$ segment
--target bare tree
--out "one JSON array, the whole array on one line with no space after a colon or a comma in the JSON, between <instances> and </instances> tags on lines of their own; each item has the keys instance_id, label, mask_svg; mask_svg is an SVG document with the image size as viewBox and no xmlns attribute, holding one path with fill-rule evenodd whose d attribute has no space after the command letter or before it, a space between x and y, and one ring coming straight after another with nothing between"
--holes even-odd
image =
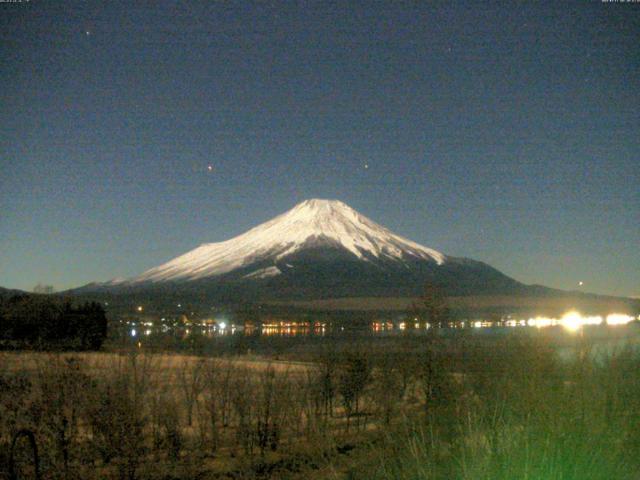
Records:
<instances>
[{"instance_id":1,"label":"bare tree","mask_svg":"<svg viewBox=\"0 0 640 480\"><path fill-rule=\"evenodd\" d=\"M367 384L369 383L371 375L371 366L367 357L363 352L349 352L346 356L345 360L341 367L338 384L338 389L343 401L343 404L347 418L347 431L349 428L351 416L359 416L360 399Z\"/></svg>"},{"instance_id":2,"label":"bare tree","mask_svg":"<svg viewBox=\"0 0 640 480\"><path fill-rule=\"evenodd\" d=\"M384 352L380 356L373 371L372 393L374 401L382 413L383 421L385 425L389 424L398 404L402 399L404 394L404 390L402 374L397 361L398 357L389 352Z\"/></svg>"},{"instance_id":3,"label":"bare tree","mask_svg":"<svg viewBox=\"0 0 640 480\"><path fill-rule=\"evenodd\" d=\"M54 293L55 289L52 285L46 285L39 283L34 286L33 291L34 293L43 294L50 294Z\"/></svg>"},{"instance_id":4,"label":"bare tree","mask_svg":"<svg viewBox=\"0 0 640 480\"><path fill-rule=\"evenodd\" d=\"M440 408L447 406L454 401L455 393L455 385L453 381L451 367L442 351L432 344L427 346L421 354L418 367L418 375L424 398L425 413L429 416Z\"/></svg>"},{"instance_id":5,"label":"bare tree","mask_svg":"<svg viewBox=\"0 0 640 480\"><path fill-rule=\"evenodd\" d=\"M427 323L432 327L446 327L451 317L447 298L444 291L438 286L432 283L427 283L424 287L423 292L420 298L413 302L409 310L407 324L413 326L416 322L421 327L425 327Z\"/></svg>"},{"instance_id":6,"label":"bare tree","mask_svg":"<svg viewBox=\"0 0 640 480\"><path fill-rule=\"evenodd\" d=\"M152 429L154 448L161 451L166 451L171 460L178 460L183 446L183 437L180 424L180 413L179 403L170 388L165 387L161 390L151 397L151 407Z\"/></svg>"},{"instance_id":7,"label":"bare tree","mask_svg":"<svg viewBox=\"0 0 640 480\"><path fill-rule=\"evenodd\" d=\"M40 430L49 445L47 451L56 452L56 462L60 470L68 477L72 446L78 437L80 410L84 400L83 394L90 384L90 379L84 372L80 361L75 357L64 358L59 355L49 355L44 359L38 362L37 372L39 396L38 402L41 415Z\"/></svg>"},{"instance_id":8,"label":"bare tree","mask_svg":"<svg viewBox=\"0 0 640 480\"><path fill-rule=\"evenodd\" d=\"M152 377L152 363L149 357L131 354L126 357L119 357L109 366L108 373L101 381L93 384L93 388L88 391L87 409L85 414L92 433L91 437L94 446L100 454L105 463L112 462L117 465L120 479L134 480L137 476L137 471L142 458L146 452L144 432L149 420L147 409Z\"/></svg>"},{"instance_id":9,"label":"bare tree","mask_svg":"<svg viewBox=\"0 0 640 480\"><path fill-rule=\"evenodd\" d=\"M202 444L208 444L213 452L217 451L220 441L220 429L225 427L228 423L228 410L230 402L230 381L232 369L229 362L216 361L208 362L204 377L203 387L204 407L203 412L206 416L200 423Z\"/></svg>"},{"instance_id":10,"label":"bare tree","mask_svg":"<svg viewBox=\"0 0 640 480\"><path fill-rule=\"evenodd\" d=\"M194 362L184 360L178 372L178 380L184 396L187 418L187 423L190 428L193 422L193 409L197 402L199 396L204 388L205 372L205 361L201 359Z\"/></svg>"},{"instance_id":11,"label":"bare tree","mask_svg":"<svg viewBox=\"0 0 640 480\"><path fill-rule=\"evenodd\" d=\"M238 375L234 375L231 387L232 397L232 402L237 421L236 430L236 445L242 447L246 455L252 456L254 452L256 440L253 427L255 420L255 401L253 397L254 389L249 371L245 370L243 372L239 371Z\"/></svg>"},{"instance_id":12,"label":"bare tree","mask_svg":"<svg viewBox=\"0 0 640 480\"><path fill-rule=\"evenodd\" d=\"M261 375L257 386L256 399L256 417L257 421L256 430L257 440L261 456L267 447L274 451L278 448L281 436L287 422L288 412L292 411L290 392L290 385L288 373L277 373L270 365Z\"/></svg>"}]
</instances>

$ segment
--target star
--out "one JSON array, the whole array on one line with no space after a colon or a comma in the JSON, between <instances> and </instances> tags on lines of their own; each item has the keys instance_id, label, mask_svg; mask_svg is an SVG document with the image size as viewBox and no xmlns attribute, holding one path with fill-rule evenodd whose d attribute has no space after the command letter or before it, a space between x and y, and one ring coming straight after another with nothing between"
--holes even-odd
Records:
<instances>
[{"instance_id":1,"label":"star","mask_svg":"<svg viewBox=\"0 0 640 480\"><path fill-rule=\"evenodd\" d=\"M210 173L211 172L213 171L213 167L212 165L208 165L207 169Z\"/></svg>"},{"instance_id":2,"label":"star","mask_svg":"<svg viewBox=\"0 0 640 480\"><path fill-rule=\"evenodd\" d=\"M579 281L579 286L583 286L584 282L583 281Z\"/></svg>"},{"instance_id":3,"label":"star","mask_svg":"<svg viewBox=\"0 0 640 480\"><path fill-rule=\"evenodd\" d=\"M91 34L90 30L86 30L85 32L86 36L90 36Z\"/></svg>"},{"instance_id":4,"label":"star","mask_svg":"<svg viewBox=\"0 0 640 480\"><path fill-rule=\"evenodd\" d=\"M369 165L368 164L364 164L364 168L367 169L369 168Z\"/></svg>"}]
</instances>

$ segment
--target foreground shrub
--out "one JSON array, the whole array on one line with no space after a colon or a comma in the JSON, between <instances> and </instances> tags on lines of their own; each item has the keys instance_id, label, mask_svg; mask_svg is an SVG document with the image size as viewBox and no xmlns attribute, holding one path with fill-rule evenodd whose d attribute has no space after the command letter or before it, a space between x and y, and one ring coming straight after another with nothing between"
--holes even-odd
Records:
<instances>
[{"instance_id":1,"label":"foreground shrub","mask_svg":"<svg viewBox=\"0 0 640 480\"><path fill-rule=\"evenodd\" d=\"M553 353L543 344L518 339L499 346L492 345L490 349L478 345L469 356L474 361L463 363L467 368L464 384L465 392L457 398L458 407L436 421L418 424L414 421L399 426L384 439L384 446L377 451L385 452L372 467L355 469L351 474L355 478L394 479L398 478L427 479L446 478L500 480L525 478L535 480L623 480L640 478L639 444L640 388L637 372L640 365L640 355L627 350L613 356L604 362L578 356L576 361L584 364L565 367L558 364ZM443 434L438 426L451 425L457 433L452 437Z\"/></svg>"}]
</instances>

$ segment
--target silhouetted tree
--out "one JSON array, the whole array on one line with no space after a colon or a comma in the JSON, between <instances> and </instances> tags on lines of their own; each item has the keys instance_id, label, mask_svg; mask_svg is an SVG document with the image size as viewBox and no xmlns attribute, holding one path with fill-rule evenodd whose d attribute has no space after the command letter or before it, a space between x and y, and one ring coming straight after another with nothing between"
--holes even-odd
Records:
<instances>
[{"instance_id":1,"label":"silhouetted tree","mask_svg":"<svg viewBox=\"0 0 640 480\"><path fill-rule=\"evenodd\" d=\"M33 292L39 294L52 294L54 291L54 287L51 285L44 285L40 283L39 283L33 288Z\"/></svg>"},{"instance_id":2,"label":"silhouetted tree","mask_svg":"<svg viewBox=\"0 0 640 480\"><path fill-rule=\"evenodd\" d=\"M359 404L360 398L371 377L371 366L366 354L357 352L353 353L349 352L346 357L345 362L342 366L339 378L338 388L343 400L343 404L347 415L347 430L349 426L350 417L355 413L356 417L359 413Z\"/></svg>"},{"instance_id":3,"label":"silhouetted tree","mask_svg":"<svg viewBox=\"0 0 640 480\"><path fill-rule=\"evenodd\" d=\"M70 302L37 295L18 295L12 297L0 304L0 339L9 341L16 345L23 344L42 347L63 346L84 349L99 349L107 334L107 319L104 310L100 304L94 302L74 307Z\"/></svg>"},{"instance_id":4,"label":"silhouetted tree","mask_svg":"<svg viewBox=\"0 0 640 480\"><path fill-rule=\"evenodd\" d=\"M408 323L412 324L416 322L423 326L428 323L433 327L443 327L447 325L450 320L450 311L445 293L441 288L436 285L431 283L427 283L420 298L415 301L410 307Z\"/></svg>"}]
</instances>

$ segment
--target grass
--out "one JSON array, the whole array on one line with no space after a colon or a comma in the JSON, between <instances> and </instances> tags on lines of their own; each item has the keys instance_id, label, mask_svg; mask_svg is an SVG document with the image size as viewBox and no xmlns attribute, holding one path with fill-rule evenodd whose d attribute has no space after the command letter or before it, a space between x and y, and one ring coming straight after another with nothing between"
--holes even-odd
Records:
<instances>
[{"instance_id":1,"label":"grass","mask_svg":"<svg viewBox=\"0 0 640 480\"><path fill-rule=\"evenodd\" d=\"M4 353L0 355L0 479L8 478L8 453L13 435L23 428L35 432L44 479L227 478L386 479L599 479L640 479L640 355L637 349L620 349L608 356L593 358L587 341L575 341L573 355L560 358L548 337L516 335L497 338L396 338L380 344L353 344L339 350L328 347L303 355L315 361L277 361L256 357L211 358L187 355L130 353ZM16 469L25 474L30 468L26 445L18 441Z\"/></svg>"},{"instance_id":2,"label":"grass","mask_svg":"<svg viewBox=\"0 0 640 480\"><path fill-rule=\"evenodd\" d=\"M595 363L578 355L571 365L559 365L538 354L540 346L518 345L516 357L509 350L515 347L503 345L491 354L485 351L475 360L482 360L486 376L466 377L463 381L465 394L452 399L452 403L433 412L416 423L414 418L405 419L384 437L383 445L369 451L343 475L334 478L371 479L462 479L599 480L640 478L640 380L637 374L640 358L636 350L623 350L610 357L608 361Z\"/></svg>"}]
</instances>

